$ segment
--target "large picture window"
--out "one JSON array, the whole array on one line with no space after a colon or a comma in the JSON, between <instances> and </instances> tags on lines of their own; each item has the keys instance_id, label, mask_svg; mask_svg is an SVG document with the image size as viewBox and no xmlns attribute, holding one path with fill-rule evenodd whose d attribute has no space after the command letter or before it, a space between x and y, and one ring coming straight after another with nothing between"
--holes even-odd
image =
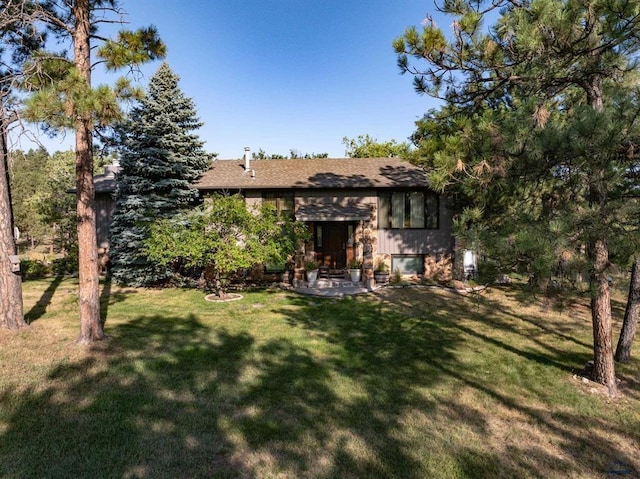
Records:
<instances>
[{"instance_id":1,"label":"large picture window","mask_svg":"<svg viewBox=\"0 0 640 479\"><path fill-rule=\"evenodd\" d=\"M263 195L263 204L271 204L279 214L294 218L294 192L265 192Z\"/></svg>"},{"instance_id":2,"label":"large picture window","mask_svg":"<svg viewBox=\"0 0 640 479\"><path fill-rule=\"evenodd\" d=\"M437 194L431 191L425 190L415 190L411 191L397 191L379 194L378 215L378 226L382 229L437 229L439 226L439 199Z\"/></svg>"}]
</instances>

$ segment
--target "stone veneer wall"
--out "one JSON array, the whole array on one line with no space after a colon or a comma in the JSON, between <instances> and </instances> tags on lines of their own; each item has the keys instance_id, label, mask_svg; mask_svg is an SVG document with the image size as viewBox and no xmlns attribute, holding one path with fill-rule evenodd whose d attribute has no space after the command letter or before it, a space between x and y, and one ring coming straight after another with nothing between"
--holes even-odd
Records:
<instances>
[{"instance_id":1,"label":"stone veneer wall","mask_svg":"<svg viewBox=\"0 0 640 479\"><path fill-rule=\"evenodd\" d=\"M355 249L356 257L363 260L363 282L373 282L373 272L381 262L386 263L388 271L392 274L391 267L392 252L379 252L379 238L381 233L378 229L378 202L376 190L357 191L351 192L326 190L296 191L295 200L296 209L299 205L310 204L350 204L367 205L372 213L370 219L358 222L355 231ZM417 254L424 254L424 278L430 281L439 282L449 281L454 276L454 265L453 242L449 248L447 237L451 236L450 215L446 207L446 202L441 200L440 209L440 228L436 230L428 230L426 234L434 238L435 252L429 253L421 252ZM297 254L295 260L296 278L301 280L304 276L304 262L312 259L312 244L305 244L303 250ZM252 192L246 196L249 207L260 203L262 198L262 192ZM309 222L311 229L315 223Z\"/></svg>"}]
</instances>

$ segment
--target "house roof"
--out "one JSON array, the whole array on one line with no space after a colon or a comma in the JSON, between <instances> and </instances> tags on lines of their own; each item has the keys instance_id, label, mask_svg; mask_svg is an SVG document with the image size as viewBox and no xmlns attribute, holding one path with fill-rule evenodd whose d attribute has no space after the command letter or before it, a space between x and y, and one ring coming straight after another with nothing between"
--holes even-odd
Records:
<instances>
[{"instance_id":1,"label":"house roof","mask_svg":"<svg viewBox=\"0 0 640 479\"><path fill-rule=\"evenodd\" d=\"M94 183L95 193L112 193L115 189L116 185L115 174L106 174L104 175L96 175L94 178Z\"/></svg>"},{"instance_id":2,"label":"house roof","mask_svg":"<svg viewBox=\"0 0 640 479\"><path fill-rule=\"evenodd\" d=\"M425 187L427 183L426 172L421 168L413 165L399 158L320 158L316 159L285 159L251 160L249 170L245 170L244 160L214 160L209 170L193 184L197 189L204 190L231 189L273 189L370 188Z\"/></svg>"},{"instance_id":3,"label":"house roof","mask_svg":"<svg viewBox=\"0 0 640 479\"><path fill-rule=\"evenodd\" d=\"M115 191L116 185L116 175L121 169L119 164L114 164L105 166L105 173L93 176L94 184L94 190L96 194L111 194ZM65 192L75 194L76 192L76 188L70 188Z\"/></svg>"}]
</instances>

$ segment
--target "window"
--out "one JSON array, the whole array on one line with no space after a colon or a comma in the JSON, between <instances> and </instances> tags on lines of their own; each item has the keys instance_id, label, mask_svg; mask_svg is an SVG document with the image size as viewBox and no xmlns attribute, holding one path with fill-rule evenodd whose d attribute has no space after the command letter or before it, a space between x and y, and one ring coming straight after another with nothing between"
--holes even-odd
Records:
<instances>
[{"instance_id":1,"label":"window","mask_svg":"<svg viewBox=\"0 0 640 479\"><path fill-rule=\"evenodd\" d=\"M271 204L279 214L294 218L294 192L265 192L263 195L263 204Z\"/></svg>"},{"instance_id":2,"label":"window","mask_svg":"<svg viewBox=\"0 0 640 479\"><path fill-rule=\"evenodd\" d=\"M397 270L402 274L424 274L424 257L421 255L393 255L392 260L392 271L394 274Z\"/></svg>"},{"instance_id":3,"label":"window","mask_svg":"<svg viewBox=\"0 0 640 479\"><path fill-rule=\"evenodd\" d=\"M389 193L379 193L378 216L378 226L382 229L437 229L439 224L439 202L438 195L432 191L422 190L414 191L396 191Z\"/></svg>"}]
</instances>

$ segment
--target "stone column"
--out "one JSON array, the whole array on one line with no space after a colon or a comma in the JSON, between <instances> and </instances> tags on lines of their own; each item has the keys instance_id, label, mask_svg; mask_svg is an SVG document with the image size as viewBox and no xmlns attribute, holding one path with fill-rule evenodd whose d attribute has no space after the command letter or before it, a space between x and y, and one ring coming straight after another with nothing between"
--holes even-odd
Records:
<instances>
[{"instance_id":1,"label":"stone column","mask_svg":"<svg viewBox=\"0 0 640 479\"><path fill-rule=\"evenodd\" d=\"M299 287L304 283L305 275L304 263L303 258L304 254L301 250L297 250L294 256L294 270L293 287Z\"/></svg>"}]
</instances>

